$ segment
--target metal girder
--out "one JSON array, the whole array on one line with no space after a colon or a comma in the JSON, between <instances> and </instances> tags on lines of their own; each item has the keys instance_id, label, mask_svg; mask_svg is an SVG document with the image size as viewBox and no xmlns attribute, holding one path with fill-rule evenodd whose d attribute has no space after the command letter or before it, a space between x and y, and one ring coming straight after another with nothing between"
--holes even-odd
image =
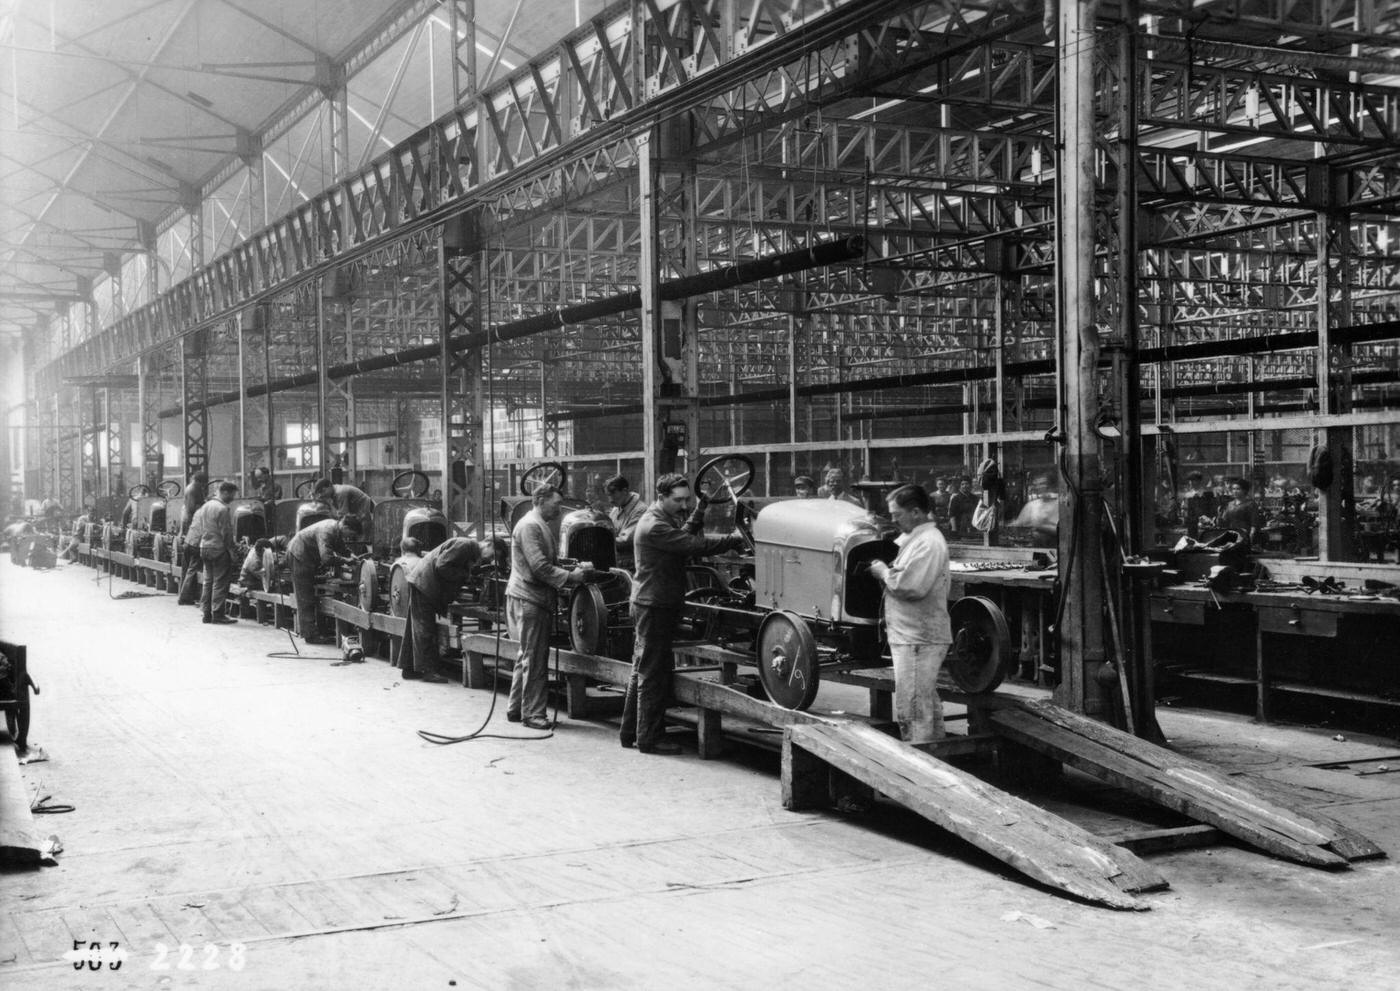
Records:
<instances>
[{"instance_id":1,"label":"metal girder","mask_svg":"<svg viewBox=\"0 0 1400 991\"><path fill-rule=\"evenodd\" d=\"M1394 148L1400 137L1400 89L1313 78L1300 74L1288 75L1201 64L1186 64L1152 59L1138 62L1139 123L1143 125L1371 148L1380 151Z\"/></svg>"},{"instance_id":2,"label":"metal girder","mask_svg":"<svg viewBox=\"0 0 1400 991\"><path fill-rule=\"evenodd\" d=\"M1294 161L1243 155L1147 148L1139 152L1137 180L1144 205L1171 204L1182 200L1224 205L1263 206L1298 209L1313 208L1333 201L1333 192L1329 187L1329 166L1317 160ZM1341 169L1339 205L1376 213L1400 215L1400 165L1378 162Z\"/></svg>"},{"instance_id":3,"label":"metal girder","mask_svg":"<svg viewBox=\"0 0 1400 991\"><path fill-rule=\"evenodd\" d=\"M860 51L855 64L838 69L841 76L860 67L894 75L945 50L930 43L931 33L976 37L984 25L1001 24L1003 17L949 2L912 3L908 0L762 0L727 26L747 39L731 52L709 50L681 75L653 74L645 58L632 58L632 12L622 4L564 38L554 49L481 92L470 104L458 107L368 166L317 195L107 331L44 368L45 381L104 369L197 327L207 325L254 300L307 279L331 264L432 226L468 202L491 196L491 177L477 165L546 173L577 146L579 152L647 120L679 112L703 97L736 105L755 92L751 76L764 62L814 68L811 52ZM575 114L564 119L559 94L578 94ZM725 0L710 0L697 10L720 18ZM814 81L831 76L824 68ZM514 186L525 176L510 175Z\"/></svg>"},{"instance_id":4,"label":"metal girder","mask_svg":"<svg viewBox=\"0 0 1400 991\"><path fill-rule=\"evenodd\" d=\"M1338 43L1376 44L1388 19L1393 25L1400 21L1400 10L1364 0L1141 0L1137 7L1141 13L1179 19L1218 36L1222 29L1249 28L1273 32L1283 37L1294 37Z\"/></svg>"}]
</instances>

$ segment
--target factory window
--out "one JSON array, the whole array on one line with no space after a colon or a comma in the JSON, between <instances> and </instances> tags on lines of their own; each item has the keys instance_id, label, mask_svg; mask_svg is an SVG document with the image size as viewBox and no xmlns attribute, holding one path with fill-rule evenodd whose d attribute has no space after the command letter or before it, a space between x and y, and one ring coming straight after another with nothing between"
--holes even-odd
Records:
<instances>
[{"instance_id":1,"label":"factory window","mask_svg":"<svg viewBox=\"0 0 1400 991\"><path fill-rule=\"evenodd\" d=\"M315 424L303 424L299 422L287 422L284 426L284 436L286 455L285 464L278 467L295 468L320 467L319 438L319 427Z\"/></svg>"}]
</instances>

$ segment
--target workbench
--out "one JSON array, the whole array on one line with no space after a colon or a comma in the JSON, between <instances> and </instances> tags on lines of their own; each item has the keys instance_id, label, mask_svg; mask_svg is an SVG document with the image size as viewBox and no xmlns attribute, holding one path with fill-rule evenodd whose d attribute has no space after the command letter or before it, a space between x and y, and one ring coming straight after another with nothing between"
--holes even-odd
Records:
<instances>
[{"instance_id":1,"label":"workbench","mask_svg":"<svg viewBox=\"0 0 1400 991\"><path fill-rule=\"evenodd\" d=\"M1276 695L1307 696L1400 709L1400 601L1292 591L1215 592L1200 585L1169 585L1152 591L1147 602L1158 669L1178 681L1252 690L1252 711L1261 722L1272 719Z\"/></svg>"}]
</instances>

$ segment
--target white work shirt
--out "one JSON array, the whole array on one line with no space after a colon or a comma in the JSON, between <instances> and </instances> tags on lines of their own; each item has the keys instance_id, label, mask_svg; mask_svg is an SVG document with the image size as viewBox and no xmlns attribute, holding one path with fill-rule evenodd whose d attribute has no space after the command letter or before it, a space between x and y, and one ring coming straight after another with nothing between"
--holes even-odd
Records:
<instances>
[{"instance_id":1,"label":"white work shirt","mask_svg":"<svg viewBox=\"0 0 1400 991\"><path fill-rule=\"evenodd\" d=\"M947 603L950 585L949 556L946 542L936 523L931 520L896 538L899 551L885 576L886 593L884 603L887 641L892 644L952 644L952 638Z\"/></svg>"}]
</instances>

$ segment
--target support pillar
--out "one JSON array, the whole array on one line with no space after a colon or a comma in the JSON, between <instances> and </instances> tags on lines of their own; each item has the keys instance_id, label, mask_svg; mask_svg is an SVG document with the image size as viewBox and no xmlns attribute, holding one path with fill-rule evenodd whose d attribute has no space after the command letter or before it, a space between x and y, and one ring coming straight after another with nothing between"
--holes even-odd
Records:
<instances>
[{"instance_id":1,"label":"support pillar","mask_svg":"<svg viewBox=\"0 0 1400 991\"><path fill-rule=\"evenodd\" d=\"M1097 368L1100 351L1095 302L1094 154L1096 138L1094 70L1096 0L1059 0L1057 45L1060 134L1056 183L1057 200L1058 350L1062 444L1059 540L1061 595L1059 633L1061 680L1055 691L1056 704L1097 718L1108 714L1110 695L1102 677L1104 662L1104 587L1101 561L1103 512L1101 443L1092 426L1098 411Z\"/></svg>"},{"instance_id":2,"label":"support pillar","mask_svg":"<svg viewBox=\"0 0 1400 991\"><path fill-rule=\"evenodd\" d=\"M1320 191L1317 219L1318 336L1317 381L1319 412L1324 416L1351 412L1352 403L1351 368L1351 345L1336 339L1335 328L1348 325L1351 319L1350 269L1352 264L1351 217L1345 206L1347 195L1345 169L1334 172L1321 163L1313 168L1308 181ZM1326 448L1332 467L1330 484L1318 488L1318 550L1322 561L1352 561L1358 557L1355 545L1356 516L1351 427L1328 427L1318 432L1313 444Z\"/></svg>"},{"instance_id":3,"label":"support pillar","mask_svg":"<svg viewBox=\"0 0 1400 991\"><path fill-rule=\"evenodd\" d=\"M658 271L657 160L655 129L637 138L638 162L640 241L638 271L641 302L640 318L642 377L643 478L638 491L650 493L659 474L661 422L658 398L662 383L660 369L662 318Z\"/></svg>"},{"instance_id":4,"label":"support pillar","mask_svg":"<svg viewBox=\"0 0 1400 991\"><path fill-rule=\"evenodd\" d=\"M202 405L207 398L207 331L201 330L183 337L180 342L181 386L183 409L185 474L187 478L195 472L207 472L209 467L208 430L208 412Z\"/></svg>"},{"instance_id":5,"label":"support pillar","mask_svg":"<svg viewBox=\"0 0 1400 991\"><path fill-rule=\"evenodd\" d=\"M138 407L141 420L141 481L153 490L163 479L164 471L159 412L161 405L161 396L159 386L159 351L138 358Z\"/></svg>"},{"instance_id":6,"label":"support pillar","mask_svg":"<svg viewBox=\"0 0 1400 991\"><path fill-rule=\"evenodd\" d=\"M443 510L451 520L474 522L477 536L484 536L484 522L491 509L491 497L480 490L486 483L482 437L484 417L483 376L483 348L473 348L455 357L450 346L451 337L478 333L481 327L480 286L484 276L484 259L475 215L463 215L446 222L439 245L440 329L441 404L443 420ZM461 490L455 490L451 448L456 447L464 466ZM473 472L481 472L481 485L477 485Z\"/></svg>"}]
</instances>

